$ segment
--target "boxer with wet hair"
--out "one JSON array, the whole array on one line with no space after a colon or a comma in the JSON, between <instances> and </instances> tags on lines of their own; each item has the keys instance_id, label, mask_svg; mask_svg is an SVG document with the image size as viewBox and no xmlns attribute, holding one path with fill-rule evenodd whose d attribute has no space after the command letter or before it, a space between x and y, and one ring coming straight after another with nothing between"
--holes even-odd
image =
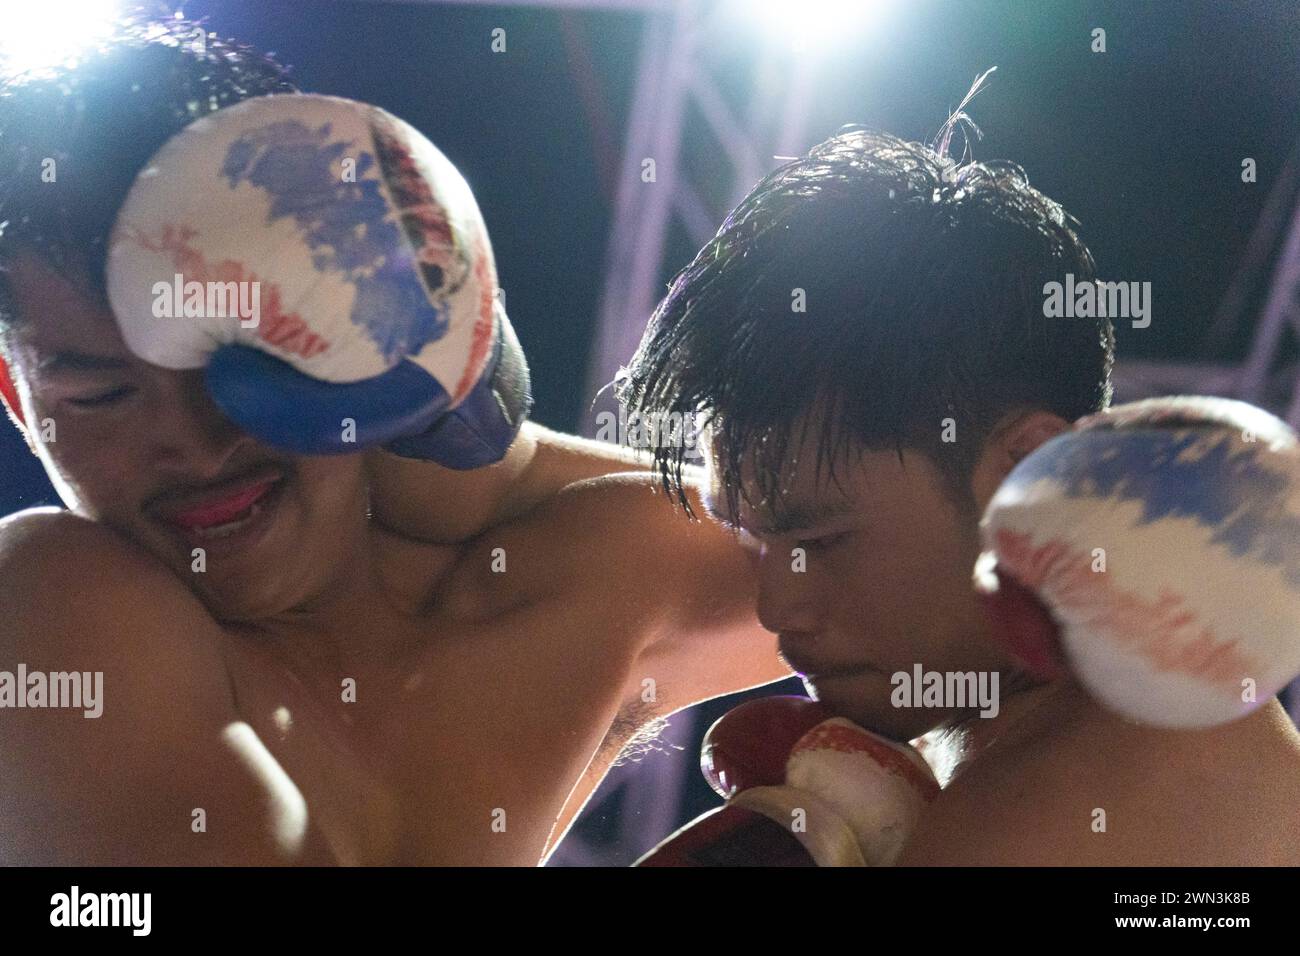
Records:
<instances>
[{"instance_id":1,"label":"boxer with wet hair","mask_svg":"<svg viewBox=\"0 0 1300 956\"><path fill-rule=\"evenodd\" d=\"M630 735L626 713L651 721L696 702L787 676L755 618L752 558L719 528L682 521L665 503L640 459L607 445L560 435L530 423L527 368L497 297L491 249L469 186L429 141L394 116L355 101L298 94L275 62L181 22L133 24L76 63L11 83L0 94L0 288L5 402L68 508L27 510L0 521L0 658L50 670L104 672L102 717L33 708L0 709L0 857L7 864L536 864L555 844L619 752L611 727ZM238 315L189 297L189 282L258 286L258 308Z\"/></svg>"},{"instance_id":2,"label":"boxer with wet hair","mask_svg":"<svg viewBox=\"0 0 1300 956\"><path fill-rule=\"evenodd\" d=\"M769 175L753 189L669 287L617 389L630 414L698 414L708 422L709 513L759 553L759 616L814 697L831 713L900 743L919 738L945 789L917 815L895 862L903 864L1294 864L1300 861L1300 736L1272 694L1294 673L1294 549L1294 452L1279 456L1254 479L1265 445L1294 443L1275 422L1255 446L1232 442L1269 417L1255 410L1189 408L1191 433L1141 429L1117 462L1090 470L1084 437L1055 447L1069 462L1058 485L1003 484L1019 461L1110 402L1113 330L1109 319L1046 317L1047 283L1094 281L1095 265L1071 218L1011 164L955 161L946 149L957 115L932 148L861 128L840 133ZM646 862L744 859L742 830L767 832L750 799L704 820L705 832L680 833ZM1002 699L994 717L947 698L920 708L898 698L896 677L918 667L929 673L998 675ZM781 754L737 757L748 720L718 725L735 763L779 769L750 777L787 798L786 757L808 726L753 736L748 746ZM1008 590L990 618L971 579L978 555L997 544ZM752 856L844 858L835 834L763 844ZM659 478L689 511L694 507L679 450L656 449ZM1228 567L1244 548L1259 573L1197 583L1189 569ZM1058 639L1052 614L1068 614L1060 639L1071 651L1070 667L1035 669ZM1203 591L1199 603L1163 605L1147 584ZM1251 654L1252 608L1268 609L1269 637ZM1200 470L1169 465L1179 447L1187 456L1219 455ZM1196 427L1222 429L1218 451L1195 442ZM981 543L980 520L1001 485L990 528L999 533ZM1037 522L1067 539L1054 545L1031 533ZM1205 717L1197 731L1173 718L1187 710ZM1204 603L1229 600L1232 614L1206 615ZM1101 436L1086 446L1105 464L1108 442ZM804 712L777 707L766 719L784 721ZM1096 549L1111 555L1110 570L1094 568ZM1243 513L1250 496L1267 491L1267 502ZM828 814L834 834L852 813ZM1161 529L1123 530L1162 517ZM1022 597L1041 594L1050 612ZM1052 456L1034 461L1050 476Z\"/></svg>"}]
</instances>

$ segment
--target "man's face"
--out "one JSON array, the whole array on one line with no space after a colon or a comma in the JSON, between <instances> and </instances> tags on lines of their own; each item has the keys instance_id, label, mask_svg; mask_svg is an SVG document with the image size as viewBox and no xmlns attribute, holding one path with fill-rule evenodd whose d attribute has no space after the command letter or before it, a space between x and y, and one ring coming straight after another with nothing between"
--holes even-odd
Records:
<instances>
[{"instance_id":1,"label":"man's face","mask_svg":"<svg viewBox=\"0 0 1300 956\"><path fill-rule=\"evenodd\" d=\"M291 455L263 445L233 425L208 398L201 371L170 371L145 363L130 353L107 306L80 283L68 281L33 256L23 256L8 271L21 322L11 337L11 374L29 394L25 406L30 440L65 503L73 512L116 529L159 557L191 585L220 620L248 620L276 613L318 594L343 563L365 528L366 494L360 456L306 457ZM195 572L196 549L202 549L206 570Z\"/></svg>"},{"instance_id":2,"label":"man's face","mask_svg":"<svg viewBox=\"0 0 1300 956\"><path fill-rule=\"evenodd\" d=\"M804 681L809 694L856 723L896 739L907 740L923 734L957 713L955 709L899 708L891 705L892 675L922 666L922 671L1000 671L1009 679L1007 660L986 638L984 617L971 583L972 567L978 555L978 510L954 502L934 462L918 452L864 452L836 460L835 483L824 466L820 480L815 476L816 444L821 422L812 421L799 448L789 458L785 475L786 507L773 515L744 501L759 501L748 456L742 469L740 515L720 517L753 537L761 550L758 615L763 626L778 635L781 654ZM714 448L709 508L716 514L726 507Z\"/></svg>"}]
</instances>

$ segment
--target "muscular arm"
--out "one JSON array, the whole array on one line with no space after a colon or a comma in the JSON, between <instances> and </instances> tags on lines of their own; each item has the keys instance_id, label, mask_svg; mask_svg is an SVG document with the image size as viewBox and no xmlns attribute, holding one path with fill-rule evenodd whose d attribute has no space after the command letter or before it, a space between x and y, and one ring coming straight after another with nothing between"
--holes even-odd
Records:
<instances>
[{"instance_id":1,"label":"muscular arm","mask_svg":"<svg viewBox=\"0 0 1300 956\"><path fill-rule=\"evenodd\" d=\"M26 512L0 521L0 606L6 610L0 650L6 669L25 663L29 671L102 673L101 716L85 718L83 709L0 709L0 864L13 865L265 865L332 862L332 856L310 823L302 796L247 724L238 721L221 652L221 633L196 600L165 568L108 529L64 512ZM195 810L203 810L207 832L194 832Z\"/></svg>"},{"instance_id":2,"label":"muscular arm","mask_svg":"<svg viewBox=\"0 0 1300 956\"><path fill-rule=\"evenodd\" d=\"M731 533L710 521L691 520L657 491L657 477L648 472L649 458L612 445L563 435L527 422L503 463L473 472L458 472L377 452L369 459L374 517L400 534L442 544L479 537L464 565L476 576L491 566L490 553L500 546L510 557L510 575L486 574L477 586L461 580L462 592L479 593L486 605L500 604L493 590L508 577L510 592L523 591L531 601L560 588L562 600L603 609L607 632L629 632L635 661L624 692L625 711L651 721L704 700L787 678L791 672L776 655L775 638L759 626L755 615L756 579L754 559ZM547 848L548 855L608 771L610 752L596 756L565 804ZM704 514L700 499L703 470L687 470L694 513Z\"/></svg>"},{"instance_id":3,"label":"muscular arm","mask_svg":"<svg viewBox=\"0 0 1300 956\"><path fill-rule=\"evenodd\" d=\"M713 697L783 678L790 673L776 657L776 638L759 625L756 614L757 576L756 558L732 533L710 520L689 519L658 487L657 476L649 473L621 473L575 482L520 519L494 527L477 539L461 562L464 575L452 590L477 593L484 608L551 602L584 609L596 630L587 637L594 649L617 634L621 652L636 659L635 672L629 676L628 696L638 696L643 687L653 690L657 717ZM700 501L702 474L686 474L687 494L697 515L704 512ZM492 573L492 555L498 549L508 557L508 574Z\"/></svg>"},{"instance_id":4,"label":"muscular arm","mask_svg":"<svg viewBox=\"0 0 1300 956\"><path fill-rule=\"evenodd\" d=\"M403 458L377 448L365 453L373 517L387 528L407 537L438 544L453 544L471 539L486 529L526 513L568 485L581 480L619 472L647 470L650 457L616 445L555 432L534 422L526 422L503 460L489 467L465 471L451 470L432 463Z\"/></svg>"},{"instance_id":5,"label":"muscular arm","mask_svg":"<svg viewBox=\"0 0 1300 956\"><path fill-rule=\"evenodd\" d=\"M643 618L657 629L639 650L645 670L661 669L674 674L672 709L788 676L790 672L775 657L774 638L758 626L754 611L756 588L753 557L733 535L711 521L691 520L660 493L647 456L613 444L557 433L529 421L503 461L489 468L460 472L379 452L369 459L374 517L402 535L442 543L463 542L535 511L531 540L546 542L553 555L537 565L547 577L567 581L591 594L574 594L576 600L608 601L609 595L634 591L645 605ZM685 476L694 512L702 515L703 469L687 468Z\"/></svg>"},{"instance_id":6,"label":"muscular arm","mask_svg":"<svg viewBox=\"0 0 1300 956\"><path fill-rule=\"evenodd\" d=\"M528 515L526 537L547 548L547 559L534 565L546 580L564 581L576 590L571 599L608 603L610 595L635 593L646 626L639 651L644 669L674 672L672 709L789 675L775 658L774 639L758 626L754 612L755 576L753 558L733 535L711 521L691 520L657 491L657 477L649 472L651 458L627 448L559 433L527 421L503 462L480 470L457 471L376 451L367 460L374 518L404 536L439 543L463 542ZM685 469L693 511L701 515L702 469ZM479 544L490 549L497 539L490 534Z\"/></svg>"},{"instance_id":7,"label":"muscular arm","mask_svg":"<svg viewBox=\"0 0 1300 956\"><path fill-rule=\"evenodd\" d=\"M631 663L623 690L623 712L648 722L703 701L787 678L791 673L776 654L776 638L759 625L756 615L756 569L754 556L740 545L735 536L710 520L690 520L661 493L652 474L618 474L572 484L517 525L486 534L476 546L486 553L468 558L467 565L488 566L487 552L499 545L515 561L508 576L534 600L562 600L569 605L592 608L587 616L598 622L585 638L596 648L613 637L630 642ZM548 855L607 772L616 749L602 748L573 790L559 816L547 851ZM695 514L703 514L699 486L702 476L696 475L688 492ZM545 542L545 560L531 560L531 542Z\"/></svg>"}]
</instances>

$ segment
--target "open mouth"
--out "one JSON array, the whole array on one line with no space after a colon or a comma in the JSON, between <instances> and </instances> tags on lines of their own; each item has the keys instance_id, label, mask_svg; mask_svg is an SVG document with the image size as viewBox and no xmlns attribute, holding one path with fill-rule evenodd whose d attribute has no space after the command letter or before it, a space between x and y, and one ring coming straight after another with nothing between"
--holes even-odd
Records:
<instances>
[{"instance_id":1,"label":"open mouth","mask_svg":"<svg viewBox=\"0 0 1300 956\"><path fill-rule=\"evenodd\" d=\"M221 491L191 500L181 507L167 509L161 516L163 522L192 545L207 545L246 536L265 524L265 520L279 498L283 482L279 475L241 482Z\"/></svg>"}]
</instances>

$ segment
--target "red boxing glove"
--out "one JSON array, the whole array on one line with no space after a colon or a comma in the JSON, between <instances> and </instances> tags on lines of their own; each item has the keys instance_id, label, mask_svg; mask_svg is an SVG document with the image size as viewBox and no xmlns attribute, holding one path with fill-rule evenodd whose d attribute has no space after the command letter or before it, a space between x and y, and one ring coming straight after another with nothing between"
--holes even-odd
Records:
<instances>
[{"instance_id":1,"label":"red boxing glove","mask_svg":"<svg viewBox=\"0 0 1300 956\"><path fill-rule=\"evenodd\" d=\"M750 788L783 785L788 757L800 739L810 730L833 715L824 706L805 697L781 695L744 702L718 719L705 735L701 751L701 771L715 791L725 799ZM729 804L702 815L658 845L636 863L640 866L669 867L696 866L815 866L813 858L787 826L762 813Z\"/></svg>"},{"instance_id":2,"label":"red boxing glove","mask_svg":"<svg viewBox=\"0 0 1300 956\"><path fill-rule=\"evenodd\" d=\"M790 829L762 813L727 804L703 814L649 851L635 865L645 867L816 866L814 859Z\"/></svg>"},{"instance_id":3,"label":"red boxing glove","mask_svg":"<svg viewBox=\"0 0 1300 956\"><path fill-rule=\"evenodd\" d=\"M940 791L929 767L915 750L859 728L845 719L830 717L824 706L799 697L774 697L748 702L720 719L706 736L701 767L714 788L729 798L726 806L702 816L667 839L637 863L651 866L888 865L895 859L921 808Z\"/></svg>"},{"instance_id":4,"label":"red boxing glove","mask_svg":"<svg viewBox=\"0 0 1300 956\"><path fill-rule=\"evenodd\" d=\"M713 789L722 797L729 798L739 791L759 786L778 785L785 782L787 760L798 741L815 726L835 715L820 703L804 697L792 695L778 695L753 700L740 704L717 720L704 737L701 753L701 770Z\"/></svg>"}]
</instances>

